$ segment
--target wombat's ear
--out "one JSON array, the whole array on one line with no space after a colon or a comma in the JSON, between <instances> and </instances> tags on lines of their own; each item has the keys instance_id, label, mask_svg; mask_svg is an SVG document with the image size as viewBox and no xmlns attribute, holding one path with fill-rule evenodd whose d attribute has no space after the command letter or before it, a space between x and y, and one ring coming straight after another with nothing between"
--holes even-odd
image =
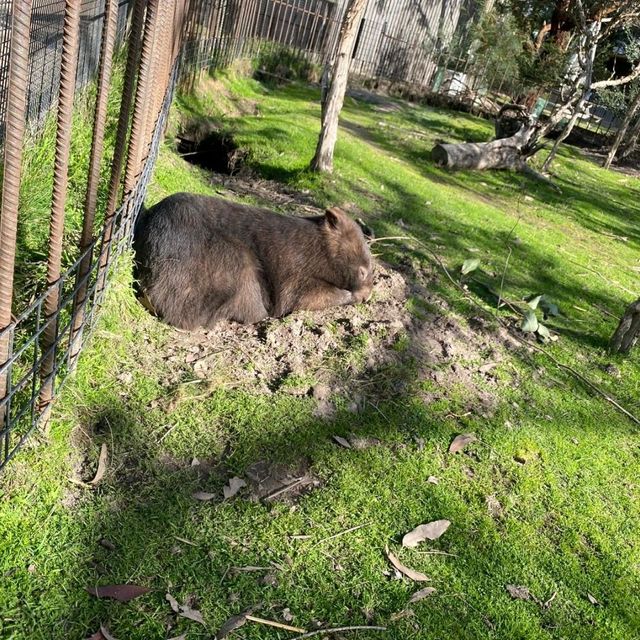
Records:
<instances>
[{"instance_id":1,"label":"wombat's ear","mask_svg":"<svg viewBox=\"0 0 640 640\"><path fill-rule=\"evenodd\" d=\"M331 207L326 210L325 214L325 218L328 224L333 228L337 228L343 225L347 219L347 215L340 209L336 207Z\"/></svg>"}]
</instances>

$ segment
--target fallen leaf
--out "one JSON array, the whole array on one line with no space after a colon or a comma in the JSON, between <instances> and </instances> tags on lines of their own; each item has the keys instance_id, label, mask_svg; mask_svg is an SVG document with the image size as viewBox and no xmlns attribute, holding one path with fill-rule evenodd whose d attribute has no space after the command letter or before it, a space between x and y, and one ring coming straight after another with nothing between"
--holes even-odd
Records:
<instances>
[{"instance_id":1,"label":"fallen leaf","mask_svg":"<svg viewBox=\"0 0 640 640\"><path fill-rule=\"evenodd\" d=\"M402 540L402 544L404 547L413 548L425 540L437 540L447 530L451 523L447 520L437 520L432 522L420 525L404 536Z\"/></svg>"},{"instance_id":2,"label":"fallen leaf","mask_svg":"<svg viewBox=\"0 0 640 640\"><path fill-rule=\"evenodd\" d=\"M103 625L101 625L99 630L86 640L116 640L110 633L108 629Z\"/></svg>"},{"instance_id":3,"label":"fallen leaf","mask_svg":"<svg viewBox=\"0 0 640 640\"><path fill-rule=\"evenodd\" d=\"M87 587L86 591L90 594L99 598L110 598L121 602L125 602L138 597L150 591L148 588L136 585L128 584L122 585L109 585L98 587Z\"/></svg>"},{"instance_id":4,"label":"fallen leaf","mask_svg":"<svg viewBox=\"0 0 640 640\"><path fill-rule=\"evenodd\" d=\"M415 603L431 595L436 592L436 589L432 587L426 587L414 593L409 600L409 604Z\"/></svg>"},{"instance_id":5,"label":"fallen leaf","mask_svg":"<svg viewBox=\"0 0 640 640\"><path fill-rule=\"evenodd\" d=\"M216 634L215 637L216 640L221 640L226 637L232 632L243 626L247 621L246 617L246 613L230 617L221 627Z\"/></svg>"},{"instance_id":6,"label":"fallen leaf","mask_svg":"<svg viewBox=\"0 0 640 640\"><path fill-rule=\"evenodd\" d=\"M177 601L170 593L166 593L165 597L166 599L169 603L172 609L175 613L179 613L180 611L180 607Z\"/></svg>"},{"instance_id":7,"label":"fallen leaf","mask_svg":"<svg viewBox=\"0 0 640 640\"><path fill-rule=\"evenodd\" d=\"M202 501L209 501L215 498L216 494L205 492L199 491L192 494L192 497L197 500Z\"/></svg>"},{"instance_id":8,"label":"fallen leaf","mask_svg":"<svg viewBox=\"0 0 640 640\"><path fill-rule=\"evenodd\" d=\"M461 451L469 444L478 440L475 435L476 434L471 433L467 434L462 434L455 437L451 444L449 448L449 453L456 453Z\"/></svg>"},{"instance_id":9,"label":"fallen leaf","mask_svg":"<svg viewBox=\"0 0 640 640\"><path fill-rule=\"evenodd\" d=\"M478 370L481 373L487 373L489 372L496 367L498 363L496 362L490 362L480 366Z\"/></svg>"},{"instance_id":10,"label":"fallen leaf","mask_svg":"<svg viewBox=\"0 0 640 640\"><path fill-rule=\"evenodd\" d=\"M293 620L293 616L289 608L285 608L282 612L282 616L285 622L292 622Z\"/></svg>"},{"instance_id":11,"label":"fallen leaf","mask_svg":"<svg viewBox=\"0 0 640 640\"><path fill-rule=\"evenodd\" d=\"M100 631L104 637L104 640L116 640L110 633L106 626L102 625L100 627Z\"/></svg>"},{"instance_id":12,"label":"fallen leaf","mask_svg":"<svg viewBox=\"0 0 640 640\"><path fill-rule=\"evenodd\" d=\"M182 617L186 618L199 623L205 625L205 622L202 615L200 611L191 608L186 605L180 605L180 611L178 615Z\"/></svg>"},{"instance_id":13,"label":"fallen leaf","mask_svg":"<svg viewBox=\"0 0 640 640\"><path fill-rule=\"evenodd\" d=\"M592 605L597 606L601 604L596 600L596 598L589 593L587 593L587 597L589 601Z\"/></svg>"},{"instance_id":14,"label":"fallen leaf","mask_svg":"<svg viewBox=\"0 0 640 640\"><path fill-rule=\"evenodd\" d=\"M100 482L105 474L107 466L108 451L106 443L102 443L101 450L98 463L98 467L95 475L93 479L89 481L89 485L95 485Z\"/></svg>"},{"instance_id":15,"label":"fallen leaf","mask_svg":"<svg viewBox=\"0 0 640 640\"><path fill-rule=\"evenodd\" d=\"M433 476L429 476L427 480L430 483L436 485L439 483L439 479L437 477Z\"/></svg>"},{"instance_id":16,"label":"fallen leaf","mask_svg":"<svg viewBox=\"0 0 640 640\"><path fill-rule=\"evenodd\" d=\"M333 438L335 441L343 447L349 449L353 448L352 447L349 441L346 439L340 436L334 435Z\"/></svg>"},{"instance_id":17,"label":"fallen leaf","mask_svg":"<svg viewBox=\"0 0 640 640\"><path fill-rule=\"evenodd\" d=\"M244 487L246 487L246 482L242 479L238 477L234 477L230 479L228 485L223 486L223 494L225 499L228 499L234 496Z\"/></svg>"},{"instance_id":18,"label":"fallen leaf","mask_svg":"<svg viewBox=\"0 0 640 640\"><path fill-rule=\"evenodd\" d=\"M532 596L527 587L523 586L510 585L506 585L506 590L508 591L512 598L516 599L525 600L531 600Z\"/></svg>"},{"instance_id":19,"label":"fallen leaf","mask_svg":"<svg viewBox=\"0 0 640 640\"><path fill-rule=\"evenodd\" d=\"M465 260L461 268L461 272L463 275L467 275L478 268L480 264L480 260L477 258L470 258Z\"/></svg>"},{"instance_id":20,"label":"fallen leaf","mask_svg":"<svg viewBox=\"0 0 640 640\"><path fill-rule=\"evenodd\" d=\"M399 561L397 557L386 548L386 554L389 560L394 567L401 573L411 579L415 581L428 581L431 579L424 574L407 567Z\"/></svg>"},{"instance_id":21,"label":"fallen leaf","mask_svg":"<svg viewBox=\"0 0 640 640\"><path fill-rule=\"evenodd\" d=\"M494 495L485 496L485 500L489 514L494 518L498 518L502 516L503 512L501 503L498 500Z\"/></svg>"}]
</instances>

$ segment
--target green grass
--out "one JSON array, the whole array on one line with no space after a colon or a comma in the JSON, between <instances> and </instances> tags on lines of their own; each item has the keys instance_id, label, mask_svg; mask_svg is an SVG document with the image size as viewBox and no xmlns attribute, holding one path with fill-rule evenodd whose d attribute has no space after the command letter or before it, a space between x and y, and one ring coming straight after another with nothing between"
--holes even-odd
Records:
<instances>
[{"instance_id":1,"label":"green grass","mask_svg":"<svg viewBox=\"0 0 640 640\"><path fill-rule=\"evenodd\" d=\"M261 601L260 617L282 620L282 609L290 608L295 626L311 628L313 619L330 624L384 624L387 634L349 634L349 638L629 639L640 636L640 547L637 427L542 356L512 353L499 365L499 407L490 418L465 414L465 390L449 390L427 404L421 394L440 390L432 380L415 380L413 371L388 370L391 381L407 383L395 396L354 415L341 405L333 422L313 417L314 401L285 393L261 397L224 385L183 385L187 374L166 357L173 333L146 315L132 297L126 264L112 287L100 327L58 404L50 440L23 451L4 473L0 507L0 637L15 639L85 638L104 622L119 639L167 638L186 632L188 638L209 638L227 617ZM257 102L260 115L225 117L260 174L312 192L319 205L354 203L380 236L409 234L434 248L454 274L466 257L480 257L484 281L495 287L512 247L503 290L510 299L545 292L559 305L563 316L550 324L561 338L549 348L558 359L583 373L638 414L640 381L638 353L625 360L608 357L604 349L623 307L637 295L640 235L637 180L596 167L571 148L564 149L555 168L562 194L514 175L498 173L448 173L431 165L428 153L436 138L482 140L491 136L491 124L470 116L398 103L390 112L347 98L332 177L316 177L305 170L314 148L319 114L317 91L296 85L274 90L235 75L218 79L230 96ZM201 504L190 497L197 489L219 493L228 478L260 459L294 464L307 457L322 485L293 506L237 500ZM161 151L148 204L176 190L216 193L206 174L177 157L168 141ZM410 607L414 615L395 618L421 584L388 578L387 545L408 565L429 575L437 594ZM149 586L152 592L126 605L90 598L84 586L128 581ZM443 517L453 523L442 539L415 550L401 549L399 539L417 524ZM171 121L190 116L219 118L223 110L215 95L179 98ZM168 590L180 601L194 595L207 627L184 620L168 631L171 611L163 596ZM80 463L85 479L91 476L103 441L111 452L107 476L96 489L82 489L68 481ZM431 285L461 318L478 312L441 276ZM391 263L408 258L418 267L433 269L426 251L398 244L381 250ZM338 448L330 437L352 432L381 439L381 445L361 451ZM231 637L249 639L282 639L296 635L249 623ZM476 432L480 441L469 448L474 456L446 454L451 439L460 432ZM506 584L524 585L543 603L557 593L549 607L509 598ZM276 584L263 585L260 573L233 571L248 565L272 568ZM429 318L429 304L414 295L406 303L413 316ZM352 344L354 369L362 369L366 336ZM487 512L486 497L496 496L503 512L496 519ZM212 466L204 475L188 464L194 456ZM603 366L611 361L622 371L619 379L605 373ZM485 288L470 283L471 292L490 302ZM116 544L113 552L97 544L104 537ZM325 539L360 524L364 527L329 540ZM406 351L409 338L401 337L395 349ZM424 549L441 550L453 555L424 555ZM510 231L520 242L507 244Z\"/></svg>"}]
</instances>

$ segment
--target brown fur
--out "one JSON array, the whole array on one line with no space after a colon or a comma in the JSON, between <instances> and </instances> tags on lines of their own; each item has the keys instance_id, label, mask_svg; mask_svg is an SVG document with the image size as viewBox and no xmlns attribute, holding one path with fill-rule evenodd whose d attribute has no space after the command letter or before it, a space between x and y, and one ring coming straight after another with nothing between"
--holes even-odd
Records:
<instances>
[{"instance_id":1,"label":"brown fur","mask_svg":"<svg viewBox=\"0 0 640 640\"><path fill-rule=\"evenodd\" d=\"M143 215L135 233L136 273L141 295L161 318L170 324L182 328L210 327L223 318L250 325L267 317L279 317L300 309L317 310L332 306L362 302L368 299L372 289L373 267L370 252L359 226L338 208L328 209L324 216L309 218L283 216L265 209L234 203L218 198L179 193L166 198Z\"/></svg>"}]
</instances>

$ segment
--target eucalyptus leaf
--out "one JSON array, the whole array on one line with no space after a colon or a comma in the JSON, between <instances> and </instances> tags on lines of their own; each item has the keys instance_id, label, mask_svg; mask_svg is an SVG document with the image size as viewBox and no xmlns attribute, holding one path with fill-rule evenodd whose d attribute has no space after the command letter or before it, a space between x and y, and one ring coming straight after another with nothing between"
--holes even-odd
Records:
<instances>
[{"instance_id":1,"label":"eucalyptus leaf","mask_svg":"<svg viewBox=\"0 0 640 640\"><path fill-rule=\"evenodd\" d=\"M478 258L470 258L465 260L461 268L461 274L466 275L477 269L479 267L480 261Z\"/></svg>"},{"instance_id":2,"label":"eucalyptus leaf","mask_svg":"<svg viewBox=\"0 0 640 640\"><path fill-rule=\"evenodd\" d=\"M533 310L535 310L540 302L542 298L542 295L537 295L527 300L527 305Z\"/></svg>"},{"instance_id":3,"label":"eucalyptus leaf","mask_svg":"<svg viewBox=\"0 0 640 640\"><path fill-rule=\"evenodd\" d=\"M533 310L529 309L530 310L525 311L524 317L521 324L521 330L524 332L536 332L539 325L537 317Z\"/></svg>"},{"instance_id":4,"label":"eucalyptus leaf","mask_svg":"<svg viewBox=\"0 0 640 640\"><path fill-rule=\"evenodd\" d=\"M551 338L551 334L548 328L544 325L539 323L538 326L537 332L539 336L540 336L545 340L547 340Z\"/></svg>"}]
</instances>

